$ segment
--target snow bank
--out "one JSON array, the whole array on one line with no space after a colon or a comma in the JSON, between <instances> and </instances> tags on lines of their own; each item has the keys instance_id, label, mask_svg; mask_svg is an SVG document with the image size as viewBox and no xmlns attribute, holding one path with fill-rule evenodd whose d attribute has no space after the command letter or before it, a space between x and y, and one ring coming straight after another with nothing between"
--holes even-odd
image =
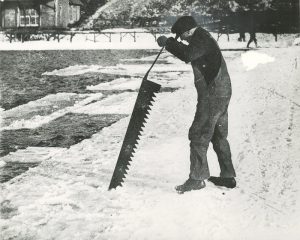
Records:
<instances>
[{"instance_id":1,"label":"snow bank","mask_svg":"<svg viewBox=\"0 0 300 240\"><path fill-rule=\"evenodd\" d=\"M275 60L274 58L267 55L268 54L259 53L255 51L249 51L241 55L242 61L243 63L246 68L247 71L252 70L258 66L256 65L263 64L264 64L272 62Z\"/></svg>"}]
</instances>

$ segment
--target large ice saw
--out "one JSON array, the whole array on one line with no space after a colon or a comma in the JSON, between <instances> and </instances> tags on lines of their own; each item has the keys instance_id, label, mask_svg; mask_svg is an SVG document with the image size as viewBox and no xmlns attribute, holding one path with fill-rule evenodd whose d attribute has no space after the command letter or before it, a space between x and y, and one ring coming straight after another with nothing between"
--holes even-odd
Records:
<instances>
[{"instance_id":1,"label":"large ice saw","mask_svg":"<svg viewBox=\"0 0 300 240\"><path fill-rule=\"evenodd\" d=\"M131 117L119 155L112 177L108 190L118 187L116 186L122 186L122 182L123 182L131 161L136 148L137 148L137 141L138 141L145 123L151 107L154 100L155 93L159 92L161 85L158 84L151 81L147 80L149 73L159 57L163 50L163 47L152 64L150 68L145 75L142 81L136 101L134 107Z\"/></svg>"}]
</instances>

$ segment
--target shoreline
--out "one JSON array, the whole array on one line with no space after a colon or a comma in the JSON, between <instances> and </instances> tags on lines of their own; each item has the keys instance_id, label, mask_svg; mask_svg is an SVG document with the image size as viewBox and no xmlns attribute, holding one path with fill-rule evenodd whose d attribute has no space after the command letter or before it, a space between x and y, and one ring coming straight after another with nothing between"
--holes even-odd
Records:
<instances>
[{"instance_id":1,"label":"shoreline","mask_svg":"<svg viewBox=\"0 0 300 240\"><path fill-rule=\"evenodd\" d=\"M48 41L44 39L40 40L32 40L23 42L17 41L9 42L4 35L0 36L0 51L38 51L61 50L158 50L160 49L154 37L151 33L143 32L136 33L135 40L132 35L128 34L121 37L121 29L113 30L110 41L106 35L100 35L95 38L93 34L80 34L75 35L71 43L69 36L67 36L59 41L53 40ZM300 44L299 34L282 34L278 36L278 41L274 42L274 37L270 34L258 33L257 35L259 47L263 48L278 47L282 48L287 47L296 46ZM218 41L220 48L227 49L237 49L246 48L247 41L245 42L237 42L238 34L229 34L230 41L227 40L227 36L223 34ZM217 40L217 33L211 33L213 37ZM173 34L166 34L167 37L174 37ZM160 33L156 35L159 37Z\"/></svg>"},{"instance_id":2,"label":"shoreline","mask_svg":"<svg viewBox=\"0 0 300 240\"><path fill-rule=\"evenodd\" d=\"M103 34L94 35L94 33L77 33L72 39L67 35L62 38L58 41L57 39L48 41L45 39L25 41L26 42L16 41L10 42L2 32L0 39L0 51L10 51L17 50L15 51L30 50L94 50L111 49L115 50L124 49L160 49L156 42L155 37L149 32L144 29L107 29L103 31ZM108 35L104 34L107 32ZM159 34L156 35L158 38Z\"/></svg>"},{"instance_id":3,"label":"shoreline","mask_svg":"<svg viewBox=\"0 0 300 240\"><path fill-rule=\"evenodd\" d=\"M153 40L153 43L148 42L140 43L130 43L126 42L122 43L110 42L112 43L102 42L95 42L97 43L89 42L58 42L36 41L30 41L26 42L15 42L11 43L7 42L0 42L0 51L34 51L65 50L144 50L142 49L149 50L156 50L161 48Z\"/></svg>"}]
</instances>

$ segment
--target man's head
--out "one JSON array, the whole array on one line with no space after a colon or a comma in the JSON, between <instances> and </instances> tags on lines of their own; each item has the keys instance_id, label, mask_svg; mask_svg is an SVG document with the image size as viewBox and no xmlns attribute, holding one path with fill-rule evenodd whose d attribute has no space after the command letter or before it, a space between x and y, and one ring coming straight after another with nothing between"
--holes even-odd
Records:
<instances>
[{"instance_id":1,"label":"man's head","mask_svg":"<svg viewBox=\"0 0 300 240\"><path fill-rule=\"evenodd\" d=\"M171 32L176 34L176 39L178 39L178 37L184 38L184 36L183 34L188 31L198 26L195 20L192 16L184 16L177 19L177 20L173 25L171 29ZM184 40L186 39L182 39Z\"/></svg>"}]
</instances>

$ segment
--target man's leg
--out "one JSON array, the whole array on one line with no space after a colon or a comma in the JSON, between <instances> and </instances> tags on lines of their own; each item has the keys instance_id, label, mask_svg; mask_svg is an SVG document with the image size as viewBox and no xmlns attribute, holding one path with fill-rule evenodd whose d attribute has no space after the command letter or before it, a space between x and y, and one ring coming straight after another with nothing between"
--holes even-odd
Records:
<instances>
[{"instance_id":1,"label":"man's leg","mask_svg":"<svg viewBox=\"0 0 300 240\"><path fill-rule=\"evenodd\" d=\"M229 143L227 139L228 133L228 112L226 111L218 120L216 125L212 139L212 141L213 147L217 155L220 167L221 173L220 172L220 177L226 178L235 177L236 175L232 162L231 156L231 152Z\"/></svg>"},{"instance_id":2,"label":"man's leg","mask_svg":"<svg viewBox=\"0 0 300 240\"><path fill-rule=\"evenodd\" d=\"M254 38L254 42L256 47L258 47L257 40L258 39Z\"/></svg>"},{"instance_id":3,"label":"man's leg","mask_svg":"<svg viewBox=\"0 0 300 240\"><path fill-rule=\"evenodd\" d=\"M193 123L189 130L190 150L190 171L189 178L196 180L204 180L210 177L209 170L207 160L207 151L210 141L212 137L214 127L213 126L213 120L211 116L210 105L207 98L206 102L203 101L197 105L197 109Z\"/></svg>"},{"instance_id":4,"label":"man's leg","mask_svg":"<svg viewBox=\"0 0 300 240\"><path fill-rule=\"evenodd\" d=\"M201 189L205 187L205 184L204 180L209 178L210 175L207 161L207 157L206 157L208 145L206 146L198 142L191 141L190 146L190 170L189 179L183 184L175 187L178 193L182 193L193 190L197 190Z\"/></svg>"},{"instance_id":5,"label":"man's leg","mask_svg":"<svg viewBox=\"0 0 300 240\"><path fill-rule=\"evenodd\" d=\"M204 180L209 178L209 172L206 154L211 137L213 131L209 131L210 127L210 117L209 104L208 99L198 103L194 120L192 125L189 130L190 150L190 171L189 178L184 184L180 185L175 188L179 193L183 193L187 191L196 190L206 187ZM207 137L209 133L210 137Z\"/></svg>"},{"instance_id":6,"label":"man's leg","mask_svg":"<svg viewBox=\"0 0 300 240\"><path fill-rule=\"evenodd\" d=\"M232 188L236 187L236 182L234 178L236 175L234 168L232 163L231 154L229 143L227 139L228 131L228 115L227 110L219 119L216 124L214 134L212 139L213 147L217 155L220 167L221 172L220 173L220 177L210 177L208 180L219 186L224 186L228 188Z\"/></svg>"},{"instance_id":7,"label":"man's leg","mask_svg":"<svg viewBox=\"0 0 300 240\"><path fill-rule=\"evenodd\" d=\"M251 36L247 44L247 48L249 48L252 41L253 41L252 37Z\"/></svg>"},{"instance_id":8,"label":"man's leg","mask_svg":"<svg viewBox=\"0 0 300 240\"><path fill-rule=\"evenodd\" d=\"M209 170L207 159L207 152L208 146L204 146L204 144L199 143L195 142L191 142L190 145L190 172L189 176L191 179L198 180L203 180L208 179L210 175Z\"/></svg>"}]
</instances>

